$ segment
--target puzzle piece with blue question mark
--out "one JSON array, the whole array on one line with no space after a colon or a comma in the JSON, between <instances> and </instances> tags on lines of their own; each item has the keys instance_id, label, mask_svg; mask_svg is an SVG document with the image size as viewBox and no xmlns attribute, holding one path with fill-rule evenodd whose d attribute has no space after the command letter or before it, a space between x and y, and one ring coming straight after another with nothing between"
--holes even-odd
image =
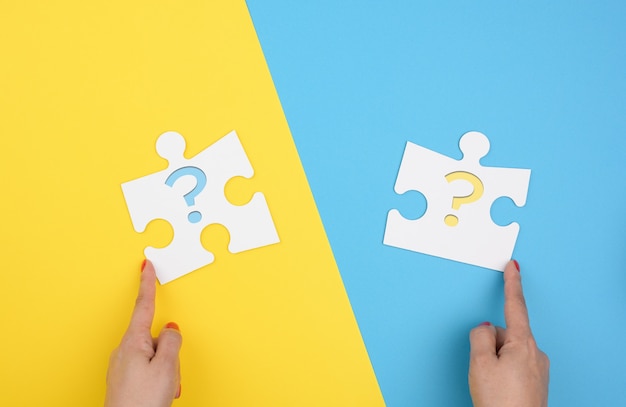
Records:
<instances>
[{"instance_id":1,"label":"puzzle piece with blue question mark","mask_svg":"<svg viewBox=\"0 0 626 407\"><path fill-rule=\"evenodd\" d=\"M467 132L460 138L459 146L464 158L456 160L407 141L394 189L396 193L403 194L409 191L420 191L427 199L427 208L423 216L414 220L405 219L398 210L392 209L388 213L383 243L390 246L501 271L512 255L519 231L519 224L514 223L501 227L492 221L490 213L493 202L500 197L510 197L517 206L525 206L531 171L527 169L488 167L480 165L479 160L488 153L490 146L488 138L480 132Z\"/></svg>"},{"instance_id":2,"label":"puzzle piece with blue question mark","mask_svg":"<svg viewBox=\"0 0 626 407\"><path fill-rule=\"evenodd\" d=\"M186 142L180 134L171 131L162 134L157 141L157 153L170 162L167 169L121 184L134 229L138 232L143 232L149 223L156 219L163 219L169 222L174 230L174 237L170 244L163 248L147 247L144 252L146 257L154 263L159 282L164 284L213 262L215 256L203 247L200 236L204 228L212 224L221 224L228 229L230 237L228 248L231 253L236 253L278 243L279 239L264 195L257 191L246 205L232 205L224 195L225 184L231 179L238 176L249 178L253 176L254 172L236 132L232 131L191 159L184 158Z\"/></svg>"}]
</instances>

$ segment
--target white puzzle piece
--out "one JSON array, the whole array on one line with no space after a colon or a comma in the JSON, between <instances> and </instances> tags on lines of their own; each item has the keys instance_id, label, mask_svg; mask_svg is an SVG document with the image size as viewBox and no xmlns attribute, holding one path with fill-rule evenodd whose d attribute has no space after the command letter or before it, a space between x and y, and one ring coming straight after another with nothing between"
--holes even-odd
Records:
<instances>
[{"instance_id":1,"label":"white puzzle piece","mask_svg":"<svg viewBox=\"0 0 626 407\"><path fill-rule=\"evenodd\" d=\"M459 145L464 158L456 160L409 142L406 146L394 189L400 195L412 190L423 193L427 202L426 212L419 219L409 220L403 217L398 210L393 209L388 212L383 244L500 271L511 258L520 227L516 222L505 226L496 225L491 219L490 212L493 202L500 197L510 197L518 207L525 205L531 170L525 169L482 167L478 161L488 153L490 145L486 136L478 132L468 132L462 136Z\"/></svg>"},{"instance_id":2,"label":"white puzzle piece","mask_svg":"<svg viewBox=\"0 0 626 407\"><path fill-rule=\"evenodd\" d=\"M146 257L154 263L159 282L164 284L213 262L215 257L201 245L201 234L204 228L211 224L221 224L228 229L230 236L228 248L232 254L280 242L263 193L256 192L249 203L241 206L233 205L224 196L224 185L232 178L238 176L249 178L253 176L254 172L236 133L232 131L191 159L187 159L183 156L186 146L184 138L176 132L164 132L157 141L157 153L170 162L167 169L123 184L122 188L134 228L138 232L143 232L148 224L155 219L164 219L172 225L175 233L172 242L164 248L147 247L144 252Z\"/></svg>"}]
</instances>

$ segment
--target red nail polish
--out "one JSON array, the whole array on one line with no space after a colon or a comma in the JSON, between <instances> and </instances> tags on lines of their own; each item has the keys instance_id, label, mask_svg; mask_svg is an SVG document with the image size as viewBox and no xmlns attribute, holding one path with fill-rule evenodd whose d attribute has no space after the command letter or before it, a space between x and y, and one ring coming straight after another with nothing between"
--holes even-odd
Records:
<instances>
[{"instance_id":1,"label":"red nail polish","mask_svg":"<svg viewBox=\"0 0 626 407\"><path fill-rule=\"evenodd\" d=\"M515 260L513 260L515 266L518 272L520 272L520 268L519 263Z\"/></svg>"},{"instance_id":2,"label":"red nail polish","mask_svg":"<svg viewBox=\"0 0 626 407\"><path fill-rule=\"evenodd\" d=\"M491 323L487 321L483 322L480 324L478 325L481 326L491 326Z\"/></svg>"},{"instance_id":3,"label":"red nail polish","mask_svg":"<svg viewBox=\"0 0 626 407\"><path fill-rule=\"evenodd\" d=\"M141 271L142 273L146 265L147 261L147 259L144 259L141 265Z\"/></svg>"},{"instance_id":4,"label":"red nail polish","mask_svg":"<svg viewBox=\"0 0 626 407\"><path fill-rule=\"evenodd\" d=\"M181 384L180 383L177 391L177 392L175 396L175 400L176 399L180 398L182 390Z\"/></svg>"},{"instance_id":5,"label":"red nail polish","mask_svg":"<svg viewBox=\"0 0 626 407\"><path fill-rule=\"evenodd\" d=\"M165 326L165 328L172 329L179 331L180 331L179 326L174 322L168 322Z\"/></svg>"}]
</instances>

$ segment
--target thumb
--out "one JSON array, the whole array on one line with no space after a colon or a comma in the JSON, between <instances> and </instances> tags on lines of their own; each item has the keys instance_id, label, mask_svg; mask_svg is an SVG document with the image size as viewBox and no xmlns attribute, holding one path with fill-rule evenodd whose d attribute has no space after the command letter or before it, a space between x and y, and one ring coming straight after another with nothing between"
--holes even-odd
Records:
<instances>
[{"instance_id":1,"label":"thumb","mask_svg":"<svg viewBox=\"0 0 626 407\"><path fill-rule=\"evenodd\" d=\"M165 369L177 371L179 366L179 354L182 343L182 337L178 325L175 323L171 322L165 325L157 339L156 348L156 352L153 361L164 366Z\"/></svg>"},{"instance_id":2,"label":"thumb","mask_svg":"<svg viewBox=\"0 0 626 407\"><path fill-rule=\"evenodd\" d=\"M484 322L470 331L470 357L471 361L476 361L477 359L486 360L497 360L496 346L497 348L497 332L495 327L489 322Z\"/></svg>"}]
</instances>

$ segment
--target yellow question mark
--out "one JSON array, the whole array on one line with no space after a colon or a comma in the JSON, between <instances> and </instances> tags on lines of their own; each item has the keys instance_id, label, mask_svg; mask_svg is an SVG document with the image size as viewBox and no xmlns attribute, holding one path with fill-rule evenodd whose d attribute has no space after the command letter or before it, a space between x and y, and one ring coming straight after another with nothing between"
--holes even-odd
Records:
<instances>
[{"instance_id":1,"label":"yellow question mark","mask_svg":"<svg viewBox=\"0 0 626 407\"><path fill-rule=\"evenodd\" d=\"M461 197L454 196L452 202L452 209L458 210L462 205L471 203L477 201L483 195L484 187L480 179L470 172L458 171L446 175L445 179L450 183L457 180L463 180L467 181L473 185L473 189L472 193L466 196L459 196ZM444 220L445 224L452 227L457 225L459 221L457 216L451 214L446 216Z\"/></svg>"}]
</instances>

